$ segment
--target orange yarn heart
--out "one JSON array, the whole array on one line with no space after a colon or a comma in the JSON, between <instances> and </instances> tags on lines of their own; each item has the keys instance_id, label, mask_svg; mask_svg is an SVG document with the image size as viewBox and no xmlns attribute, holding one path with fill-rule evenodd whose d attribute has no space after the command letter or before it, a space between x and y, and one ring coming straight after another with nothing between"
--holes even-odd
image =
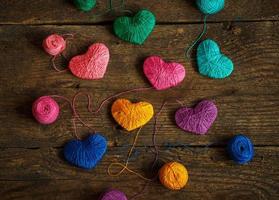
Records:
<instances>
[{"instance_id":1,"label":"orange yarn heart","mask_svg":"<svg viewBox=\"0 0 279 200\"><path fill-rule=\"evenodd\" d=\"M113 104L111 109L112 115L116 122L122 126L125 130L131 131L140 127L146 124L153 116L154 112L152 104L145 102L131 103L129 100L125 99L117 99Z\"/></svg>"}]
</instances>

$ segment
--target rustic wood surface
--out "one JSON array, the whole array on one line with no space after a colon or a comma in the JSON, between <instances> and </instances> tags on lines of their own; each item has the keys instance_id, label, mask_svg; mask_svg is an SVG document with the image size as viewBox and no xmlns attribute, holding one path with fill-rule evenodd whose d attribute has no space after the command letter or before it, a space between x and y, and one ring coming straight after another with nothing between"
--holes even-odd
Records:
<instances>
[{"instance_id":1,"label":"rustic wood surface","mask_svg":"<svg viewBox=\"0 0 279 200\"><path fill-rule=\"evenodd\" d=\"M158 166L166 161L176 160L185 164L189 171L190 180L186 188L178 192L168 191L157 182L150 184L139 199L178 199L279 199L279 193L279 38L279 0L274 0L226 1L226 9L219 14L209 17L207 36L219 42L224 53L231 57L235 65L235 69L231 77L223 80L213 80L199 75L196 68L194 50L191 61L184 59L184 50L195 38L202 28L201 15L194 6L194 0L150 0L126 1L126 8L135 11L141 8L148 8L156 14L158 25L143 46L137 46L121 41L113 35L111 23L120 12L94 17L94 14L104 12L108 7L107 1L98 1L97 8L88 13L79 12L67 0L28 0L24 1L0 0L0 64L1 68L0 79L0 193L1 199L98 199L99 194L108 187L115 187L125 192L130 197L142 189L145 182L130 174L126 173L115 179L107 175L107 167L111 162L124 160L133 140L134 134L126 134L113 120L109 113L111 102L105 106L100 115L93 116L86 111L86 98L80 97L78 109L82 117L86 122L106 136L109 142L109 151L96 169L87 171L71 166L64 161L62 153L63 144L72 138L71 111L65 102L59 101L62 108L61 116L55 124L48 126L42 126L35 122L31 113L32 102L39 96L49 94L58 94L71 98L78 91L90 92L94 98L94 106L107 96L127 89L150 86L142 71L142 63L146 56L157 54L168 60L176 61L185 65L187 72L186 80L179 87L164 91L140 92L122 96L134 100L145 100L151 102L157 112L164 98L178 97L189 107L202 99L207 98L215 101L219 109L218 117L208 135L200 137L182 131L176 127L172 116L179 105L172 103L167 105L159 119L159 130L157 139L160 150L160 161ZM75 33L75 39L69 42L65 56L69 58L74 55L82 53L93 42L104 42L110 49L111 57L107 73L104 79L96 81L85 81L76 78L69 73L57 73L50 68L50 57L43 52L41 44L44 37L53 32L60 33ZM254 160L247 165L239 166L230 161L225 151L225 146L228 139L238 133L243 133L251 137L255 145L256 154ZM149 170L153 157L151 150L153 121L143 128L130 164L131 168L144 175L150 177L156 173ZM88 130L78 125L79 134L88 135ZM66 61L58 60L59 65L66 66Z\"/></svg>"}]
</instances>

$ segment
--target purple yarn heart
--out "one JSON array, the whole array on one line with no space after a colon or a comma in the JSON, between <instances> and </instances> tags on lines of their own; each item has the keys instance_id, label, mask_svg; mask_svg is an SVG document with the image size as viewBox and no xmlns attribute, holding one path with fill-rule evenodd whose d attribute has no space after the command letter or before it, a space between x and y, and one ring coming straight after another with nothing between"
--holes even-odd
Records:
<instances>
[{"instance_id":1,"label":"purple yarn heart","mask_svg":"<svg viewBox=\"0 0 279 200\"><path fill-rule=\"evenodd\" d=\"M191 132L197 134L202 135L206 134L208 130L216 119L218 111L216 106L212 101L206 100L204 100L198 103L195 108L190 108L184 107L177 110L175 115L175 119L176 123L179 127L185 131Z\"/></svg>"}]
</instances>

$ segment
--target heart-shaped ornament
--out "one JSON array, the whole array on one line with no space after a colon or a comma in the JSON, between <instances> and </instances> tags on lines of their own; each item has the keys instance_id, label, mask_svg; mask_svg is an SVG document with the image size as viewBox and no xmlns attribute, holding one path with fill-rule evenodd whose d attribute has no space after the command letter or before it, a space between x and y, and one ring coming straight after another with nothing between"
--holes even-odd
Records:
<instances>
[{"instance_id":1,"label":"heart-shaped ornament","mask_svg":"<svg viewBox=\"0 0 279 200\"><path fill-rule=\"evenodd\" d=\"M147 102L143 102L133 103L126 99L117 99L113 104L111 109L112 115L116 122L122 126L125 130L131 131L140 127L146 124L153 116L154 112L152 104L151 104Z\"/></svg>"},{"instance_id":2,"label":"heart-shaped ornament","mask_svg":"<svg viewBox=\"0 0 279 200\"><path fill-rule=\"evenodd\" d=\"M64 156L67 161L72 164L78 167L86 169L91 169L95 167L102 158L106 151L107 147L107 142L105 138L102 135L98 134L90 134L86 139L82 141L77 139L69 141L65 146L64 149Z\"/></svg>"},{"instance_id":3,"label":"heart-shaped ornament","mask_svg":"<svg viewBox=\"0 0 279 200\"><path fill-rule=\"evenodd\" d=\"M211 101L207 100L203 100L194 108L190 108L184 107L177 110L175 114L175 119L176 123L179 127L185 131L191 132L197 134L202 135L206 134L211 126L215 120L217 116L218 111L216 105Z\"/></svg>"},{"instance_id":4,"label":"heart-shaped ornament","mask_svg":"<svg viewBox=\"0 0 279 200\"><path fill-rule=\"evenodd\" d=\"M218 44L214 41L210 39L205 40L199 44L197 51L197 62L200 74L207 76L211 78L220 79L227 77L231 74L234 68L233 62L228 57L221 53Z\"/></svg>"},{"instance_id":5,"label":"heart-shaped ornament","mask_svg":"<svg viewBox=\"0 0 279 200\"><path fill-rule=\"evenodd\" d=\"M160 90L162 90L170 88L175 86L182 82L186 74L184 66L178 63L170 62L166 62L163 60L158 56L150 56L144 61L144 65L143 67L145 76L147 77L149 81L155 89Z\"/></svg>"},{"instance_id":6,"label":"heart-shaped ornament","mask_svg":"<svg viewBox=\"0 0 279 200\"><path fill-rule=\"evenodd\" d=\"M74 3L77 8L83 11L89 11L93 8L94 8L96 4L96 0L73 0Z\"/></svg>"},{"instance_id":7,"label":"heart-shaped ornament","mask_svg":"<svg viewBox=\"0 0 279 200\"><path fill-rule=\"evenodd\" d=\"M132 17L125 16L119 17L114 21L114 25L113 26L115 34L121 39L135 44L143 44L152 31L155 25L156 21L155 17L153 13L147 10L141 10L136 14Z\"/></svg>"},{"instance_id":8,"label":"heart-shaped ornament","mask_svg":"<svg viewBox=\"0 0 279 200\"><path fill-rule=\"evenodd\" d=\"M72 73L79 78L84 79L92 80L97 79L102 79L106 71L109 60L109 50L104 44L100 43L95 43L89 47L87 52L85 54L76 56L71 59L68 66Z\"/></svg>"}]
</instances>

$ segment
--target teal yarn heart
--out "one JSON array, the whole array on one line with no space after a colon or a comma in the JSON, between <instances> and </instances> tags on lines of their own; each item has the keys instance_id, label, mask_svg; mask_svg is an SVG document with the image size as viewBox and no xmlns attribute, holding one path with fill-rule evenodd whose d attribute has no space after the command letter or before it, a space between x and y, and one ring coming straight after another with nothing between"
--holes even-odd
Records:
<instances>
[{"instance_id":1,"label":"teal yarn heart","mask_svg":"<svg viewBox=\"0 0 279 200\"><path fill-rule=\"evenodd\" d=\"M94 8L96 4L96 0L73 0L73 2L78 9L84 11L89 11L93 8Z\"/></svg>"},{"instance_id":2,"label":"teal yarn heart","mask_svg":"<svg viewBox=\"0 0 279 200\"><path fill-rule=\"evenodd\" d=\"M220 48L216 42L210 39L205 40L199 44L197 51L197 66L198 64L199 73L205 76L216 79L221 79L229 76L232 72L234 68L234 66L232 60L220 52Z\"/></svg>"},{"instance_id":3,"label":"teal yarn heart","mask_svg":"<svg viewBox=\"0 0 279 200\"><path fill-rule=\"evenodd\" d=\"M132 17L125 16L119 17L114 21L114 23L113 28L116 35L117 36L121 39L128 42L135 44L143 44L144 42L151 33L153 31L156 21L156 19L153 13L147 10L141 10L136 14Z\"/></svg>"},{"instance_id":4,"label":"teal yarn heart","mask_svg":"<svg viewBox=\"0 0 279 200\"><path fill-rule=\"evenodd\" d=\"M87 169L91 169L95 167L97 165L104 155L107 149L107 140L100 134L95 133L97 134L92 134L88 136L85 140L79 140L75 139L70 141L65 145L64 150L64 156L67 161L73 165L74 165L81 168Z\"/></svg>"}]
</instances>

